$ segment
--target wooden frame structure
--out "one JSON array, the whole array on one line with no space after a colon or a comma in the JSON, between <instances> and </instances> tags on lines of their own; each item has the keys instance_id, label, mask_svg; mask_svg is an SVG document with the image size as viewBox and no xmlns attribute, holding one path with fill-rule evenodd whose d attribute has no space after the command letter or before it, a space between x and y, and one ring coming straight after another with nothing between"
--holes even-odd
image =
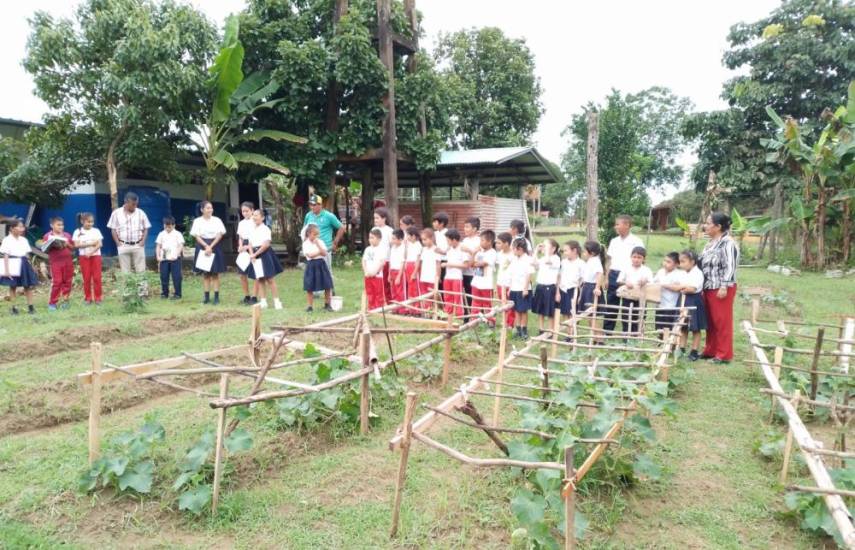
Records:
<instances>
[{"instance_id":1,"label":"wooden frame structure","mask_svg":"<svg viewBox=\"0 0 855 550\"><path fill-rule=\"evenodd\" d=\"M742 326L747 335L757 361L745 361L760 367L769 387L760 390L772 398L772 412L776 402L786 415L788 426L780 482L786 484L794 440L798 446L816 486L787 485L787 490L813 493L821 495L847 548L855 550L855 527L843 497L853 497L855 493L836 488L824 461L831 459L847 460L855 458L855 454L846 449L846 432L855 410L849 403L852 385L848 384L835 399L817 400L817 392L820 376L842 377L852 381L853 373L849 372L850 360L855 357L855 317L845 318L842 324L816 323L801 321L760 321L754 315L755 322L775 322L776 330L760 328L750 321L743 321ZM832 418L840 431L833 450L823 448L822 442L814 439L800 417L798 408L800 403L807 404L813 411L817 406L830 409ZM811 382L809 395L802 397L797 389L792 395L785 392L780 382L781 370L793 370L809 373ZM757 333L785 339L792 337L813 340L813 349L788 348L781 345L762 344ZM811 356L811 369L783 364L785 354ZM790 331L788 324L804 328L817 328L816 336ZM837 364L830 369L819 369L820 363L825 356ZM825 338L826 329L839 329L839 338ZM774 349L773 362L769 361L766 349ZM823 345L834 344L834 350L823 349Z\"/></svg>"},{"instance_id":2,"label":"wooden frame structure","mask_svg":"<svg viewBox=\"0 0 855 550\"><path fill-rule=\"evenodd\" d=\"M575 548L574 522L576 486L616 439L627 417L638 408L635 400L615 409L621 411L620 417L600 439L579 439L578 443L594 446L577 470L574 463L574 451L572 446L565 449L563 462L533 462L503 458L481 458L469 456L427 435L440 420L448 419L466 427L482 431L507 455L507 448L497 434L526 434L547 437L551 435L526 429L500 426L501 404L507 401L535 401L547 407L553 405L550 377L571 375L559 367L569 364L587 366L590 378L612 381L597 375L597 368L650 367L652 380L658 377L667 380L669 357L675 349L680 330L687 322L687 308L682 308L673 326L664 330L656 346L645 347L633 346L592 345L581 342L589 336L578 331L583 321L588 321L592 332L597 321L605 318L598 315L596 303L587 310L563 323L555 323L552 329L531 340L519 351L513 351L506 357L506 330L501 331L498 363L481 375L472 379L439 405L426 407L429 412L413 422L416 400L416 394L408 393L403 424L389 443L390 450L401 452L393 504L390 536L397 536L400 519L400 509L412 441L417 441L464 464L476 467L516 467L526 469L551 469L563 472L562 496L565 502L565 548ZM596 350L611 351L618 348L639 354L638 361L600 361L595 356ZM537 373L539 379L533 384L517 384L506 382L503 375L506 370ZM589 360L576 362L557 357L556 347L566 347L590 351ZM472 402L472 396L493 398L492 421L486 421ZM540 398L502 392L507 388L519 388L543 392ZM537 368L523 365L518 362L535 359L538 363ZM581 402L576 406L597 408L597 404ZM454 411L470 417L472 422L455 416ZM656 308L646 308L641 312L643 317ZM495 386L495 391L485 391L489 385ZM639 336L624 334L616 338ZM653 358L643 358L648 352ZM653 339L641 336L646 342ZM539 353L531 353L537 348Z\"/></svg>"},{"instance_id":3,"label":"wooden frame structure","mask_svg":"<svg viewBox=\"0 0 855 550\"><path fill-rule=\"evenodd\" d=\"M196 354L184 353L180 356L121 366L104 362L101 343L92 343L92 370L77 375L81 384L91 386L89 424L89 459L91 465L100 455L101 390L103 385L127 378L155 383L208 398L210 408L217 410L212 512L216 512L225 451L224 440L239 424L237 417L227 424L227 411L232 407L270 400L297 397L326 390L360 380L360 433L365 434L369 430L370 376L380 377L382 371L402 360L422 352L437 344L444 344L442 383L446 383L449 376L452 338L496 317L512 306L495 300L489 312L470 316L458 324L452 317L442 320L404 317L387 312L401 307L416 308L419 302L433 300L433 293L367 311L364 298L361 312L301 327L275 325L270 333L261 333L261 306L253 307L250 337L246 344ZM270 376L271 372L301 365L310 365L332 359L344 359L354 366L354 370L317 385ZM295 333L320 334L341 334L349 349L339 350L312 344L320 355L279 361L281 350L301 351L306 350L307 342L288 338ZM174 377L210 376L220 374L219 392L215 394L171 381ZM403 351L394 352L391 334L424 334L431 337ZM228 366L214 360L219 356L236 352L248 352L249 364L245 366ZM251 387L245 395L235 395L235 386L230 379L252 379ZM375 336L388 345L388 359L380 362ZM389 317L402 322L430 326L388 327ZM270 352L262 359L262 345L270 343ZM276 385L278 389L264 389L265 384Z\"/></svg>"}]
</instances>

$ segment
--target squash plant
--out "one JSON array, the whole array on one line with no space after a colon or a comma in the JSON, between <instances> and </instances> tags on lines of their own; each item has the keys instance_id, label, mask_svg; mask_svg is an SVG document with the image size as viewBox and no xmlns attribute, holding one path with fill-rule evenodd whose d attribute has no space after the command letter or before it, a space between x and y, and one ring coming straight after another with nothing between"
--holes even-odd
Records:
<instances>
[{"instance_id":1,"label":"squash plant","mask_svg":"<svg viewBox=\"0 0 855 550\"><path fill-rule=\"evenodd\" d=\"M142 427L137 431L125 431L113 438L103 455L92 464L80 477L78 487L82 492L90 492L99 487L111 487L120 493L148 494L151 490L154 474L154 464L150 457L153 447L165 439L165 431L162 425L151 418L147 418Z\"/></svg>"}]
</instances>

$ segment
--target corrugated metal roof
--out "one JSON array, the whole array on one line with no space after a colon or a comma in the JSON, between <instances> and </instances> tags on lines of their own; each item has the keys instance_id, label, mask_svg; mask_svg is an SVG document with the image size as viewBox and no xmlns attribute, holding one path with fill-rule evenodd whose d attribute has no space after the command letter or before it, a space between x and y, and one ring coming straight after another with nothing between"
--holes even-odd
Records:
<instances>
[{"instance_id":1,"label":"corrugated metal roof","mask_svg":"<svg viewBox=\"0 0 855 550\"><path fill-rule=\"evenodd\" d=\"M444 166L476 164L500 164L510 159L534 150L532 147L503 147L499 148L490 148L469 150L451 151L441 151L439 165Z\"/></svg>"}]
</instances>

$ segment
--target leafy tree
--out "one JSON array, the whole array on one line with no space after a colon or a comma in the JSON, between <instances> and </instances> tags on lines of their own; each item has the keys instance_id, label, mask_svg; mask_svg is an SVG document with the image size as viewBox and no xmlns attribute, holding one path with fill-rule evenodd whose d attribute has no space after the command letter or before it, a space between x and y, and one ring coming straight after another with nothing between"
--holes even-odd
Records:
<instances>
[{"instance_id":1,"label":"leafy tree","mask_svg":"<svg viewBox=\"0 0 855 550\"><path fill-rule=\"evenodd\" d=\"M595 109L599 114L598 174L599 216L602 221L601 238L604 242L614 236L611 222L619 214L646 216L649 208L648 190L678 184L682 176L682 170L676 161L684 143L680 130L684 115L691 107L690 100L673 95L667 88L654 87L635 94L624 95L614 89L606 99L605 105L590 103L574 116L563 134L570 136L570 144L562 159L562 165L566 176L571 205L583 206L586 189L586 171L587 113Z\"/></svg>"},{"instance_id":2,"label":"leafy tree","mask_svg":"<svg viewBox=\"0 0 855 550\"><path fill-rule=\"evenodd\" d=\"M261 71L254 73L245 79L242 69L244 57L244 49L238 37L239 23L237 17L231 16L226 22L222 47L209 70L211 77L212 107L206 123L200 126L198 144L206 164L206 195L209 201L213 196L213 189L216 182L222 179L222 170L236 171L241 164L247 164L278 172L284 175L290 175L288 168L264 155L235 148L248 142L257 142L263 139L279 142L306 143L305 139L280 130L264 129L244 130L247 123L256 112L274 107L279 101L265 101L270 94L280 87L281 83L271 79L269 72Z\"/></svg>"},{"instance_id":3,"label":"leafy tree","mask_svg":"<svg viewBox=\"0 0 855 550\"><path fill-rule=\"evenodd\" d=\"M534 58L524 40L507 38L499 28L485 28L464 30L440 36L435 54L451 97L453 132L450 143L456 148L477 148L527 145L538 126L539 120L544 111L541 100L542 90L539 79L535 74Z\"/></svg>"},{"instance_id":4,"label":"leafy tree","mask_svg":"<svg viewBox=\"0 0 855 550\"><path fill-rule=\"evenodd\" d=\"M33 153L38 164L26 163L21 168L31 178L41 169L57 169L44 175L52 184L48 195L56 196L61 181L68 187L77 180L106 173L113 206L117 206L117 176L120 168L139 166L151 170L175 171L174 148L195 128L205 95L205 71L216 33L207 19L193 8L167 0L157 3L152 0L86 0L77 9L73 19L56 19L44 12L37 12L30 21L32 32L28 41L24 67L34 78L36 95L47 103L53 112L55 125L40 134L39 149ZM57 152L62 160L56 164L47 157Z\"/></svg>"}]
</instances>

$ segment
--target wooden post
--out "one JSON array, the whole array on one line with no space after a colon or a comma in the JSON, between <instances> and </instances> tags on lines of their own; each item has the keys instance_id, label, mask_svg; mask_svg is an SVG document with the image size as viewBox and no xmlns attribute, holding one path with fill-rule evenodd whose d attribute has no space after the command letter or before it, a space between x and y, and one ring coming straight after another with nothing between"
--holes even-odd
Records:
<instances>
[{"instance_id":1,"label":"wooden post","mask_svg":"<svg viewBox=\"0 0 855 550\"><path fill-rule=\"evenodd\" d=\"M253 367L260 367L260 349L258 348L259 340L261 333L261 304L256 304L252 306L251 317L251 330L249 340L249 354Z\"/></svg>"},{"instance_id":2,"label":"wooden post","mask_svg":"<svg viewBox=\"0 0 855 550\"><path fill-rule=\"evenodd\" d=\"M360 213L360 235L363 246L368 246L368 235L370 230L373 226L374 198L375 194L374 183L374 168L371 161L365 163L361 174L362 184L361 202Z\"/></svg>"},{"instance_id":3,"label":"wooden post","mask_svg":"<svg viewBox=\"0 0 855 550\"><path fill-rule=\"evenodd\" d=\"M361 376L360 393L360 435L367 435L369 428L370 394L369 381L370 374L367 373ZM371 344L367 324L367 318L364 324L366 328L363 331L360 343L361 347L362 367L370 367L370 350Z\"/></svg>"},{"instance_id":4,"label":"wooden post","mask_svg":"<svg viewBox=\"0 0 855 550\"><path fill-rule=\"evenodd\" d=\"M565 550L575 550L575 483L574 450L572 445L565 448L564 458L565 468L565 488L564 492L565 496Z\"/></svg>"},{"instance_id":5,"label":"wooden post","mask_svg":"<svg viewBox=\"0 0 855 550\"><path fill-rule=\"evenodd\" d=\"M451 332L445 335L444 343L443 364L441 379L441 384L443 387L448 383L452 348L452 337ZM447 317L447 325L450 329L453 324L453 314L449 313Z\"/></svg>"},{"instance_id":6,"label":"wooden post","mask_svg":"<svg viewBox=\"0 0 855 550\"><path fill-rule=\"evenodd\" d=\"M547 350L545 346L540 346L540 360L542 373L541 373L543 392L543 399L549 399L550 395L550 391L548 369L548 357Z\"/></svg>"},{"instance_id":7,"label":"wooden post","mask_svg":"<svg viewBox=\"0 0 855 550\"><path fill-rule=\"evenodd\" d=\"M412 392L407 392L404 420L402 428L403 435L401 443L401 455L399 465L393 508L392 526L390 532L390 537L394 538L396 536L399 523L401 501L404 484L406 480L406 472L411 441L412 427L412 422L416 401L416 393Z\"/></svg>"},{"instance_id":8,"label":"wooden post","mask_svg":"<svg viewBox=\"0 0 855 550\"><path fill-rule=\"evenodd\" d=\"M92 357L92 375L89 418L89 462L90 466L100 457L100 424L101 402L101 381L102 359L102 344L98 342L94 342L90 345Z\"/></svg>"},{"instance_id":9,"label":"wooden post","mask_svg":"<svg viewBox=\"0 0 855 550\"><path fill-rule=\"evenodd\" d=\"M391 220L398 220L398 185L397 156L396 118L394 66L394 48L391 33L391 0L377 0L377 31L379 55L387 74L387 91L382 100L386 114L383 124L383 162L384 196Z\"/></svg>"},{"instance_id":10,"label":"wooden post","mask_svg":"<svg viewBox=\"0 0 855 550\"><path fill-rule=\"evenodd\" d=\"M760 307L760 297L755 295L756 296L752 296L751 309L751 322L753 326L756 326L759 317Z\"/></svg>"},{"instance_id":11,"label":"wooden post","mask_svg":"<svg viewBox=\"0 0 855 550\"><path fill-rule=\"evenodd\" d=\"M816 400L816 397L818 388L819 378L817 370L820 357L822 350L825 329L821 327L817 331L817 335L811 367L811 379L810 400ZM811 406L813 411L814 406Z\"/></svg>"},{"instance_id":12,"label":"wooden post","mask_svg":"<svg viewBox=\"0 0 855 550\"><path fill-rule=\"evenodd\" d=\"M781 485L785 483L787 478L790 458L793 444L793 431L788 422L788 431L784 449L782 469L780 476ZM800 392L799 390L795 390L793 398L791 402L793 407L797 409Z\"/></svg>"},{"instance_id":13,"label":"wooden post","mask_svg":"<svg viewBox=\"0 0 855 550\"><path fill-rule=\"evenodd\" d=\"M557 342L559 335L561 315L560 307L556 307L553 319L553 324L552 328L553 332L552 337L553 342ZM551 351L552 356L555 357L557 354L557 344L553 343Z\"/></svg>"},{"instance_id":14,"label":"wooden post","mask_svg":"<svg viewBox=\"0 0 855 550\"><path fill-rule=\"evenodd\" d=\"M587 240L598 241L598 122L598 113L592 110L588 114L587 159L586 185L587 191L586 216L586 232Z\"/></svg>"},{"instance_id":15,"label":"wooden post","mask_svg":"<svg viewBox=\"0 0 855 550\"><path fill-rule=\"evenodd\" d=\"M218 416L216 432L216 445L215 450L214 473L212 492L212 516L216 515L218 505L220 486L222 475L222 468L227 408L220 408L218 411ZM220 384L220 398L225 399L227 395L229 380L229 375L225 373L221 375Z\"/></svg>"},{"instance_id":16,"label":"wooden post","mask_svg":"<svg viewBox=\"0 0 855 550\"><path fill-rule=\"evenodd\" d=\"M780 380L781 367L783 356L783 347L777 346L774 350L774 356L772 368L776 379ZM774 413L775 395L770 395L770 407L769 424L774 420Z\"/></svg>"},{"instance_id":17,"label":"wooden post","mask_svg":"<svg viewBox=\"0 0 855 550\"><path fill-rule=\"evenodd\" d=\"M782 217L783 205L783 194L782 183L779 178L774 188L774 196L772 210L772 219L778 219ZM774 229L769 236L770 261L774 263L777 259L778 239L779 229Z\"/></svg>"},{"instance_id":18,"label":"wooden post","mask_svg":"<svg viewBox=\"0 0 855 550\"><path fill-rule=\"evenodd\" d=\"M663 345L667 346L671 346L669 340L671 337L671 329L667 327L663 329ZM661 368L661 380L667 382L669 379L669 370L670 368L667 363ZM676 350L677 345L671 347L671 351Z\"/></svg>"},{"instance_id":19,"label":"wooden post","mask_svg":"<svg viewBox=\"0 0 855 550\"><path fill-rule=\"evenodd\" d=\"M503 379L503 372L505 360L507 341L507 320L506 311L500 311L500 334L499 351L497 369L495 379L496 382L501 383ZM497 396L495 397L492 424L495 427L499 425L500 403L501 386L497 384L496 391ZM506 305L506 296L503 296L502 305Z\"/></svg>"}]
</instances>

